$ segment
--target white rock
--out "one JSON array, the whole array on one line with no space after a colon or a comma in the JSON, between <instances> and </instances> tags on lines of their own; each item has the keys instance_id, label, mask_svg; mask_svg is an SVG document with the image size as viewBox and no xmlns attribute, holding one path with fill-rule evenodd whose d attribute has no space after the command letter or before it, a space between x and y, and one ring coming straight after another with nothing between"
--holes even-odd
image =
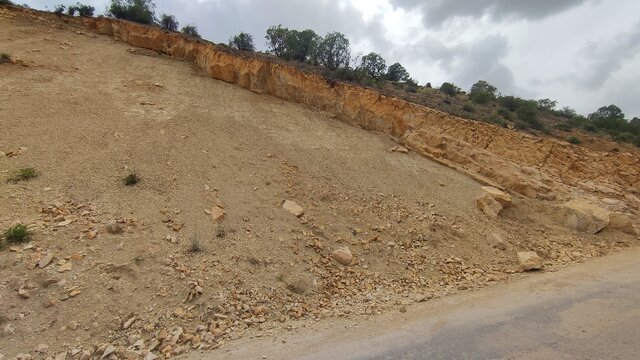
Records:
<instances>
[{"instance_id":1,"label":"white rock","mask_svg":"<svg viewBox=\"0 0 640 360\"><path fill-rule=\"evenodd\" d=\"M598 205L588 200L582 199L574 199L562 205L561 218L561 222L567 227L571 228L580 232L584 232L590 234L595 234L602 230L609 224L611 212L605 208Z\"/></svg>"},{"instance_id":2,"label":"white rock","mask_svg":"<svg viewBox=\"0 0 640 360\"><path fill-rule=\"evenodd\" d=\"M42 257L38 264L38 267L42 269L43 268L50 264L54 256L54 254L50 252L51 253L49 253Z\"/></svg>"},{"instance_id":3,"label":"white rock","mask_svg":"<svg viewBox=\"0 0 640 360\"><path fill-rule=\"evenodd\" d=\"M295 202L290 200L285 200L285 201L282 206L282 208L286 210L295 216L298 217L302 216L304 213L304 209L299 205Z\"/></svg>"},{"instance_id":4,"label":"white rock","mask_svg":"<svg viewBox=\"0 0 640 360\"><path fill-rule=\"evenodd\" d=\"M518 252L517 254L520 265L523 271L536 270L542 269L544 265L543 266L543 261L541 257L537 253L532 251L526 252Z\"/></svg>"},{"instance_id":5,"label":"white rock","mask_svg":"<svg viewBox=\"0 0 640 360\"><path fill-rule=\"evenodd\" d=\"M337 249L332 253L332 256L334 260L343 265L347 266L351 265L351 264L353 260L353 255L348 247L344 246Z\"/></svg>"}]
</instances>

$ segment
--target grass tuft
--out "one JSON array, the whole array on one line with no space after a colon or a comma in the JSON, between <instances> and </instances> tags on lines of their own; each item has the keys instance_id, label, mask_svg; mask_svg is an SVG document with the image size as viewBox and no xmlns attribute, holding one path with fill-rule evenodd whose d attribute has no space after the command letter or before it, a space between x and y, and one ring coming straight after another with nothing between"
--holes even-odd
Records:
<instances>
[{"instance_id":1,"label":"grass tuft","mask_svg":"<svg viewBox=\"0 0 640 360\"><path fill-rule=\"evenodd\" d=\"M32 167L27 167L29 168L23 168L15 171L9 175L8 182L14 182L25 181L29 180L38 176L38 174L36 170Z\"/></svg>"},{"instance_id":2,"label":"grass tuft","mask_svg":"<svg viewBox=\"0 0 640 360\"><path fill-rule=\"evenodd\" d=\"M126 186L132 186L136 184L140 181L140 178L135 173L131 173L125 177L123 181Z\"/></svg>"},{"instance_id":3,"label":"grass tuft","mask_svg":"<svg viewBox=\"0 0 640 360\"><path fill-rule=\"evenodd\" d=\"M188 252L193 253L199 253L204 252L204 248L201 244L197 236L192 236L191 238L191 242L189 247Z\"/></svg>"},{"instance_id":4,"label":"grass tuft","mask_svg":"<svg viewBox=\"0 0 640 360\"><path fill-rule=\"evenodd\" d=\"M0 63L7 63L11 62L11 58L10 54L6 53L0 53Z\"/></svg>"},{"instance_id":5,"label":"grass tuft","mask_svg":"<svg viewBox=\"0 0 640 360\"><path fill-rule=\"evenodd\" d=\"M30 232L26 226L22 224L16 224L5 231L3 237L7 242L11 244L22 243L30 240L31 236Z\"/></svg>"}]
</instances>

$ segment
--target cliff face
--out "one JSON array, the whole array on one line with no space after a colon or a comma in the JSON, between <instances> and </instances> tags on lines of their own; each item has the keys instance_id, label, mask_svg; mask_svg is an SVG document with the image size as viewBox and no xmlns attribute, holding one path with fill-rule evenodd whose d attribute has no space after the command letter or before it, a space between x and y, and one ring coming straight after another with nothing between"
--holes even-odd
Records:
<instances>
[{"instance_id":1,"label":"cliff face","mask_svg":"<svg viewBox=\"0 0 640 360\"><path fill-rule=\"evenodd\" d=\"M640 200L636 197L640 192L640 159L632 153L600 153L547 138L541 138L488 124L480 123L448 115L439 111L380 94L374 90L355 85L331 81L267 57L235 53L215 45L156 28L114 19L102 18L68 18L67 22L86 27L100 34L107 35L136 47L154 50L178 58L193 62L213 78L237 85L254 92L267 94L306 105L312 108L332 113L340 120L369 130L380 131L391 135L425 156L465 173L483 182L510 190L531 198L553 199L557 196L564 197L577 189L596 193L601 196L623 198L635 208L640 207Z\"/></svg>"}]
</instances>

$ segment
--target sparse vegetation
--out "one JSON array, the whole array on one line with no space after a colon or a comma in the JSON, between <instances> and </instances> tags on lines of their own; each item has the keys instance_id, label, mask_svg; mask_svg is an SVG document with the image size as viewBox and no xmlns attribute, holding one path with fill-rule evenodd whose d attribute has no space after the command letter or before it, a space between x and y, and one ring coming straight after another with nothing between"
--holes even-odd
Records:
<instances>
[{"instance_id":1,"label":"sparse vegetation","mask_svg":"<svg viewBox=\"0 0 640 360\"><path fill-rule=\"evenodd\" d=\"M38 174L36 170L32 167L28 167L26 168L22 168L15 171L9 175L8 182L13 182L13 183L21 181L26 181L34 178L38 176Z\"/></svg>"},{"instance_id":2,"label":"sparse vegetation","mask_svg":"<svg viewBox=\"0 0 640 360\"><path fill-rule=\"evenodd\" d=\"M111 1L106 14L112 17L145 24L154 24L155 14L155 4L150 0L111 0Z\"/></svg>"},{"instance_id":3,"label":"sparse vegetation","mask_svg":"<svg viewBox=\"0 0 640 360\"><path fill-rule=\"evenodd\" d=\"M125 186L132 186L137 184L140 180L137 174L135 173L131 173L125 177L123 181Z\"/></svg>"},{"instance_id":4,"label":"sparse vegetation","mask_svg":"<svg viewBox=\"0 0 640 360\"><path fill-rule=\"evenodd\" d=\"M31 237L31 234L26 225L21 224L17 224L12 226L3 233L3 238L6 242L10 244L14 244L21 243L29 241Z\"/></svg>"},{"instance_id":5,"label":"sparse vegetation","mask_svg":"<svg viewBox=\"0 0 640 360\"><path fill-rule=\"evenodd\" d=\"M496 100L496 96L497 88L486 81L481 80L472 85L469 94L469 99L474 102L478 104L483 104L494 101Z\"/></svg>"},{"instance_id":6,"label":"sparse vegetation","mask_svg":"<svg viewBox=\"0 0 640 360\"><path fill-rule=\"evenodd\" d=\"M471 105L469 104L465 104L463 107L463 111L471 113L475 112L475 108Z\"/></svg>"},{"instance_id":7,"label":"sparse vegetation","mask_svg":"<svg viewBox=\"0 0 640 360\"><path fill-rule=\"evenodd\" d=\"M62 4L61 4L54 6L54 13L58 15L60 15L64 14L65 10L66 10L66 6Z\"/></svg>"},{"instance_id":8,"label":"sparse vegetation","mask_svg":"<svg viewBox=\"0 0 640 360\"><path fill-rule=\"evenodd\" d=\"M159 23L161 28L171 31L177 31L179 27L179 24L174 15L171 15L165 13L161 15Z\"/></svg>"},{"instance_id":9,"label":"sparse vegetation","mask_svg":"<svg viewBox=\"0 0 640 360\"><path fill-rule=\"evenodd\" d=\"M459 91L460 89L451 83L447 82L446 82L442 84L440 88L440 91L447 95L451 96L455 96Z\"/></svg>"},{"instance_id":10,"label":"sparse vegetation","mask_svg":"<svg viewBox=\"0 0 640 360\"><path fill-rule=\"evenodd\" d=\"M6 53L0 53L0 63L7 63L11 62L11 58L10 54Z\"/></svg>"},{"instance_id":11,"label":"sparse vegetation","mask_svg":"<svg viewBox=\"0 0 640 360\"><path fill-rule=\"evenodd\" d=\"M15 5L11 2L13 1L7 0L0 0L0 5Z\"/></svg>"},{"instance_id":12,"label":"sparse vegetation","mask_svg":"<svg viewBox=\"0 0 640 360\"><path fill-rule=\"evenodd\" d=\"M77 2L75 5L70 5L67 10L68 15L74 16L77 13L79 16L84 17L94 17L95 7Z\"/></svg>"},{"instance_id":13,"label":"sparse vegetation","mask_svg":"<svg viewBox=\"0 0 640 360\"><path fill-rule=\"evenodd\" d=\"M192 25L186 25L181 29L181 33L187 36L193 37L196 38L201 38L200 34L199 34L196 26Z\"/></svg>"},{"instance_id":14,"label":"sparse vegetation","mask_svg":"<svg viewBox=\"0 0 640 360\"><path fill-rule=\"evenodd\" d=\"M191 237L191 240L190 245L188 251L188 252L193 253L199 253L204 252L204 248L201 244L198 237L195 235Z\"/></svg>"},{"instance_id":15,"label":"sparse vegetation","mask_svg":"<svg viewBox=\"0 0 640 360\"><path fill-rule=\"evenodd\" d=\"M568 142L572 144L577 145L581 144L583 142L580 139L575 136L570 136L567 140Z\"/></svg>"},{"instance_id":16,"label":"sparse vegetation","mask_svg":"<svg viewBox=\"0 0 640 360\"><path fill-rule=\"evenodd\" d=\"M229 46L239 50L248 51L255 51L255 46L253 40L253 35L243 32L231 37L229 40Z\"/></svg>"}]
</instances>

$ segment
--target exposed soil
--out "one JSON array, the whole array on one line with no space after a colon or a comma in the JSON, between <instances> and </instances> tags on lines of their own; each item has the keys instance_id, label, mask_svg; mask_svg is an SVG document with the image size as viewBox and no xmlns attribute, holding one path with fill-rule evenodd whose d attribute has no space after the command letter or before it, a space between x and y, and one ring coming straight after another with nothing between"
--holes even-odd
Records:
<instances>
[{"instance_id":1,"label":"exposed soil","mask_svg":"<svg viewBox=\"0 0 640 360\"><path fill-rule=\"evenodd\" d=\"M390 152L396 144L389 136L349 126L326 114L210 79L192 65L60 24L0 11L0 48L21 62L0 65L0 152L0 231L20 221L33 231L32 242L6 247L0 254L0 352L9 358L28 353L35 358L96 358L129 358L177 355L195 349L212 349L232 345L240 337L270 336L336 317L359 318L401 309L409 304L504 281L519 270L516 251L535 250L543 257L547 268L605 254L635 243L638 238L610 230L594 235L578 234L555 224L556 209L536 200L514 197L514 207L505 210L498 219L489 219L473 204L482 186L468 177L413 153ZM29 181L11 183L3 181L13 170L34 166L40 176ZM355 257L349 267L332 259L333 250L347 245ZM492 233L503 233L507 250L493 249L486 237ZM280 207L286 199L302 205L305 214L297 217ZM123 179L134 171L141 180L133 186L124 186ZM215 207L224 209L224 219L214 221Z\"/></svg>"}]
</instances>

